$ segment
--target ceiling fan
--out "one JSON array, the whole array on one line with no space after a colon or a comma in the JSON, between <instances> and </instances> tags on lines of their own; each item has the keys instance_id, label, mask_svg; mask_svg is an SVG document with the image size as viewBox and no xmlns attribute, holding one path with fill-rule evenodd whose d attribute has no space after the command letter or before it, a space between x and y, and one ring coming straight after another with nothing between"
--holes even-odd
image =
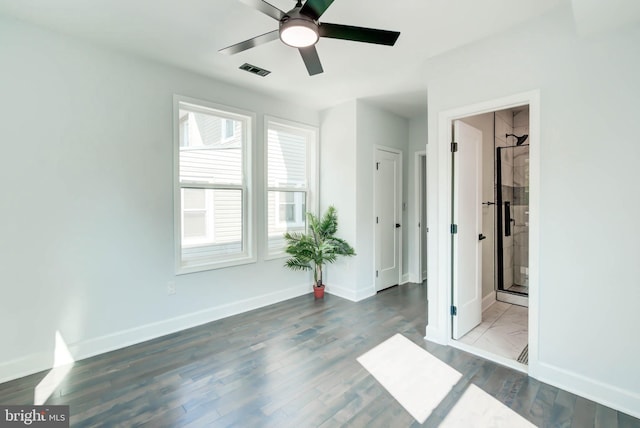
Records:
<instances>
[{"instance_id":1,"label":"ceiling fan","mask_svg":"<svg viewBox=\"0 0 640 428\"><path fill-rule=\"evenodd\" d=\"M301 0L297 0L295 7L286 13L263 0L239 0L244 3L273 18L279 22L279 29L258 36L222 49L218 52L232 55L279 38L284 43L299 50L309 75L314 75L324 72L315 45L320 37L324 37L393 46L400 35L399 32L360 27L337 24L321 23L317 21L333 2L335 0L307 0L303 5Z\"/></svg>"}]
</instances>

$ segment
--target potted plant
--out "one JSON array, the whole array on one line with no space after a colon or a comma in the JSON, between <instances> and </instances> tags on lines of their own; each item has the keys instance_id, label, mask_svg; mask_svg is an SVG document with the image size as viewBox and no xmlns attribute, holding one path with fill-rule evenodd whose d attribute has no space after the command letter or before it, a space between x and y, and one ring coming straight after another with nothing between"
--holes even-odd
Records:
<instances>
[{"instance_id":1,"label":"potted plant","mask_svg":"<svg viewBox=\"0 0 640 428\"><path fill-rule=\"evenodd\" d=\"M331 205L320 219L313 214L307 211L308 233L290 232L285 233L284 237L287 243L286 252L291 256L286 262L285 266L293 270L314 270L314 294L316 298L324 297L323 265L335 262L338 256L355 256L354 249L345 241L335 236L338 225L336 208Z\"/></svg>"}]
</instances>

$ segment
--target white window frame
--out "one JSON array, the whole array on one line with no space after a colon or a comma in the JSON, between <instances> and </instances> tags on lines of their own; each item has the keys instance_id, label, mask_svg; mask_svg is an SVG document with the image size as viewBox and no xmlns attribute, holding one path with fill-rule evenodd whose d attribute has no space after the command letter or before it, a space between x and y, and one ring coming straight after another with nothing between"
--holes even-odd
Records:
<instances>
[{"instance_id":1,"label":"white window frame","mask_svg":"<svg viewBox=\"0 0 640 428\"><path fill-rule=\"evenodd\" d=\"M255 218L253 214L254 198L252 190L254 186L252 171L252 155L254 148L254 141L256 118L254 113L231 107L179 95L173 95L173 131L174 145L173 156L174 178L174 226L175 274L185 274L252 263L256 261L256 243L254 238ZM243 168L242 175L243 179L241 185L229 184L181 183L179 162L180 154L180 123L179 112L181 108L234 120L241 122L243 139L242 143ZM186 264L182 258L182 216L181 191L184 188L241 190L243 194L242 210L243 214L242 223L242 232L243 251L238 254L220 256L201 263Z\"/></svg>"},{"instance_id":2,"label":"white window frame","mask_svg":"<svg viewBox=\"0 0 640 428\"><path fill-rule=\"evenodd\" d=\"M287 253L282 249L274 251L269 249L268 200L268 196L270 191L306 192L305 211L317 214L319 202L319 190L318 186L319 180L319 128L315 126L266 115L264 117L264 157L264 204L263 208L264 216L264 222L263 226L264 234L263 241L265 260L270 260L288 257ZM306 153L307 157L306 161L307 169L307 186L303 188L301 187L269 187L268 182L268 131L271 124L275 124L280 127L290 128L295 131L302 131L307 133L309 146ZM279 222L279 209L276 209L276 222ZM306 221L306 214L302 221L303 225ZM278 207L278 198L276 198L276 207Z\"/></svg>"}]
</instances>

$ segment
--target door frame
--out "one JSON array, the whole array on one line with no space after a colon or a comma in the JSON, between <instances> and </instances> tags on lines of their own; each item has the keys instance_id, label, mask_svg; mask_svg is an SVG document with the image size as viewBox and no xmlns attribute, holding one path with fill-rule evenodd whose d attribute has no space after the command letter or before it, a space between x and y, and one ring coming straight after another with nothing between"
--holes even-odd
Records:
<instances>
[{"instance_id":1,"label":"door frame","mask_svg":"<svg viewBox=\"0 0 640 428\"><path fill-rule=\"evenodd\" d=\"M415 283L422 283L424 279L423 274L425 270L422 262L424 258L423 250L423 234L425 240L428 240L428 229L427 222L422 222L423 212L426 220L426 198L422 198L423 190L426 196L427 181L422 182L422 158L425 157L425 178L426 176L426 166L427 154L426 150L414 152L414 196L416 203L414 204L415 234L419 239L414 240L415 270L413 277ZM422 233L425 228L427 229L425 234Z\"/></svg>"},{"instance_id":2,"label":"door frame","mask_svg":"<svg viewBox=\"0 0 640 428\"><path fill-rule=\"evenodd\" d=\"M541 285L539 280L540 178L540 156L541 150L540 127L540 90L526 92L439 112L434 144L427 144L429 182L435 182L436 189L431 188L427 195L430 212L429 218L436 218L435 229L431 230L428 246L428 251L431 285L428 289L428 322L425 339L439 343L464 349L481 356L526 372L535 377L539 370L538 360L539 352L539 298ZM453 121L466 117L520 106L529 105L530 170L529 217L530 222L529 237L529 280L530 284L529 305L529 365L525 366L508 359L499 360L452 339L450 334L452 324L450 309L452 304L451 287L452 276L451 269L452 263L450 231L451 207L451 177L452 171L450 147Z\"/></svg>"},{"instance_id":3,"label":"door frame","mask_svg":"<svg viewBox=\"0 0 640 428\"><path fill-rule=\"evenodd\" d=\"M402 208L403 194L403 153L401 150L376 144L373 148L373 158L375 163L377 156L379 150L395 154L399 156L399 178L396 191L397 196L396 207L396 215L399 220L401 225L398 240L398 263L399 267L398 272L398 285L402 284L402 276L403 250L402 252L403 238L402 222L403 214ZM376 180L376 170L374 166L373 171L373 210L372 214L373 222L373 244L374 248L373 252L374 278L374 290L378 292L378 279L375 272L379 267L377 263L377 228L375 219L376 215L377 190L375 186Z\"/></svg>"}]
</instances>

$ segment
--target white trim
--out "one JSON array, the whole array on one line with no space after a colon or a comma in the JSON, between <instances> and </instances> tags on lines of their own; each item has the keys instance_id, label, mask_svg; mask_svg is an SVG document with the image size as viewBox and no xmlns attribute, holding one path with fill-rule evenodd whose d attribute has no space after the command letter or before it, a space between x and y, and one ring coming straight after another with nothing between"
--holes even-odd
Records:
<instances>
[{"instance_id":1,"label":"white trim","mask_svg":"<svg viewBox=\"0 0 640 428\"><path fill-rule=\"evenodd\" d=\"M306 282L300 285L283 290L266 294L213 307L200 311L165 320L136 327L111 334L68 345L71 354L76 361L119 349L190 328L293 298L312 292L310 284ZM15 379L45 370L51 369L53 365L53 351L30 354L22 358L0 364L0 383Z\"/></svg>"},{"instance_id":2,"label":"white trim","mask_svg":"<svg viewBox=\"0 0 640 428\"><path fill-rule=\"evenodd\" d=\"M415 254L415 270L412 276L415 280L412 282L422 283L425 271L422 261L423 257L422 250L422 230L427 227L427 224L421 224L422 220L422 210L426 204L422 197L422 193L423 188L426 188L426 182L422 184L422 157L424 157L426 162L426 150L421 151L416 151L414 154L414 201L416 201L414 209L415 218L414 218L415 236L419 237L415 241L414 249L413 253Z\"/></svg>"},{"instance_id":3,"label":"white trim","mask_svg":"<svg viewBox=\"0 0 640 428\"><path fill-rule=\"evenodd\" d=\"M407 274L403 274L403 282L405 277L406 278L406 282L409 283L419 283L423 282L416 277L416 276L411 273L405 273Z\"/></svg>"},{"instance_id":4,"label":"white trim","mask_svg":"<svg viewBox=\"0 0 640 428\"><path fill-rule=\"evenodd\" d=\"M612 408L637 418L640 418L640 395L637 391L627 390L589 378L579 373L563 369L541 361L538 365L536 379L550 384L580 396Z\"/></svg>"},{"instance_id":5,"label":"white trim","mask_svg":"<svg viewBox=\"0 0 640 428\"><path fill-rule=\"evenodd\" d=\"M491 294L489 294L482 299L482 310L483 312L491 306L497 301L496 298L496 292L492 290Z\"/></svg>"},{"instance_id":6,"label":"white trim","mask_svg":"<svg viewBox=\"0 0 640 428\"><path fill-rule=\"evenodd\" d=\"M405 273L401 275L401 280L398 285L402 285L411 282L416 282L414 281L413 280L413 275L412 277L409 273Z\"/></svg>"},{"instance_id":7,"label":"white trim","mask_svg":"<svg viewBox=\"0 0 640 428\"><path fill-rule=\"evenodd\" d=\"M428 155L427 160L432 165L427 167L428 185L435 186L435 190L427 193L427 207L434 207L436 223L428 242L430 273L430 287L428 287L428 323L425 338L442 344L452 344L451 333L452 322L449 313L451 302L451 250L450 237L451 177L451 156L450 152L451 132L451 125L454 120L474 115L525 105L530 105L530 212L529 270L530 274L529 319L529 374L534 377L538 366L538 328L539 316L538 297L540 292L539 275L539 220L540 162L540 96L539 89L498 99L440 112L437 123L437 138L432 138L435 144L427 146ZM428 153L435 149L437 157Z\"/></svg>"},{"instance_id":8,"label":"white trim","mask_svg":"<svg viewBox=\"0 0 640 428\"><path fill-rule=\"evenodd\" d=\"M375 286L372 285L363 289L356 290L333 283L325 285L325 292L351 301L353 302L357 302L373 296L376 294Z\"/></svg>"}]
</instances>

